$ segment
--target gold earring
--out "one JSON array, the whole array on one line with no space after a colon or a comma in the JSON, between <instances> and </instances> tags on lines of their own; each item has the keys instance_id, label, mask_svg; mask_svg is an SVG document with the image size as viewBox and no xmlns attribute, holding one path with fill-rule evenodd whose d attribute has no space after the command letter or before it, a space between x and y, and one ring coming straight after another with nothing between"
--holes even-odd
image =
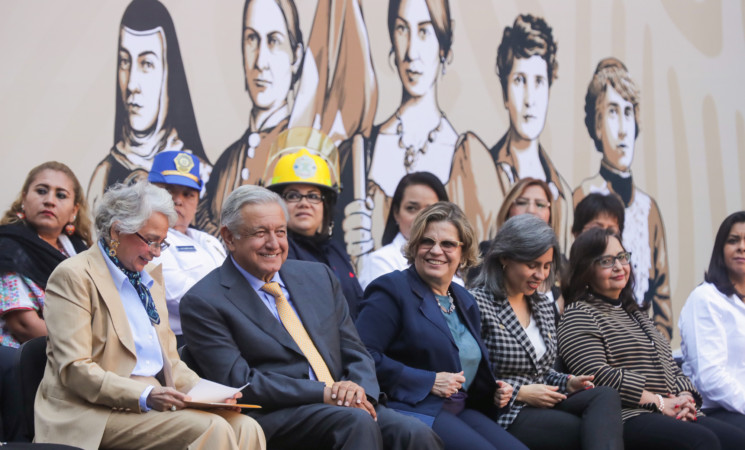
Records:
<instances>
[{"instance_id":1,"label":"gold earring","mask_svg":"<svg viewBox=\"0 0 745 450\"><path fill-rule=\"evenodd\" d=\"M118 256L117 255L117 249L119 245L120 244L118 240L112 240L110 243L110 247L108 251L109 256L114 257Z\"/></svg>"}]
</instances>

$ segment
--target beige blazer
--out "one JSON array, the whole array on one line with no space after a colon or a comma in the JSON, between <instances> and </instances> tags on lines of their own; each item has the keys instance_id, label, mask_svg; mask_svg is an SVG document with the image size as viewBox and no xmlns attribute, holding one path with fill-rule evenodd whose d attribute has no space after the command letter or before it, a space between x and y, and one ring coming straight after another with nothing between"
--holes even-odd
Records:
<instances>
[{"instance_id":1,"label":"beige blazer","mask_svg":"<svg viewBox=\"0 0 745 450\"><path fill-rule=\"evenodd\" d=\"M112 410L140 413L139 397L148 385L144 382L129 377L136 364L135 345L127 317L116 287L98 245L61 263L50 276L47 287L44 313L49 335L47 346L48 361L35 401L35 442L54 442L94 449L99 447L107 421ZM163 351L164 369L160 381L185 393L198 382L199 377L178 358L175 337L169 326L161 267L150 264L145 268L154 280L151 292L161 320L155 328Z\"/></svg>"}]
</instances>

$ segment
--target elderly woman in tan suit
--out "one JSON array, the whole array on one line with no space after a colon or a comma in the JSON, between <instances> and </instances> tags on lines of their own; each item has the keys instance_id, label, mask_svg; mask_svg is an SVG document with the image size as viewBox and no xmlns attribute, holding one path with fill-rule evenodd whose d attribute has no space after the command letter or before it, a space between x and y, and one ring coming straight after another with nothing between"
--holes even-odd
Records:
<instances>
[{"instance_id":1,"label":"elderly woman in tan suit","mask_svg":"<svg viewBox=\"0 0 745 450\"><path fill-rule=\"evenodd\" d=\"M118 185L104 195L97 209L95 222L100 241L90 249L60 264L48 280L45 316L49 335L47 348L48 362L35 402L36 441L64 443L88 449L105 448L148 448L265 449L263 431L254 420L235 411L186 409L187 393L200 378L179 359L174 335L169 327L161 268L148 263L168 247L165 237L176 216L170 194L164 190L143 182L129 187Z\"/></svg>"}]
</instances>

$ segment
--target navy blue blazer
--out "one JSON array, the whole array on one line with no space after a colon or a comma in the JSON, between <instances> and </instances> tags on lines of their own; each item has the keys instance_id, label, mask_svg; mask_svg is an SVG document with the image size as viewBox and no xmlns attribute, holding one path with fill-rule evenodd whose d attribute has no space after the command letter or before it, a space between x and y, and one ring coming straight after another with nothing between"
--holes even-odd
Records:
<instances>
[{"instance_id":1,"label":"navy blue blazer","mask_svg":"<svg viewBox=\"0 0 745 450\"><path fill-rule=\"evenodd\" d=\"M356 324L360 336L374 360L380 388L389 396L388 407L436 417L442 407L444 399L431 393L437 371L457 373L462 370L457 346L432 291L419 276L413 266L405 270L392 272L375 280L367 287ZM474 379L469 387L467 406L493 416L497 411L492 402L497 383L489 368L488 353L481 338L479 310L475 300L467 290L452 282L451 287L458 315L476 340L481 350L482 359Z\"/></svg>"}]
</instances>

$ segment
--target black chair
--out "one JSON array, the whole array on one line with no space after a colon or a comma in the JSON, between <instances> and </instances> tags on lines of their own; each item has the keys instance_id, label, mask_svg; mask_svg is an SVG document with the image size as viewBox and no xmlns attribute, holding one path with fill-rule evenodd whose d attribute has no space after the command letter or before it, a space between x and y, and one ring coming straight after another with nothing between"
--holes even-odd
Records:
<instances>
[{"instance_id":1,"label":"black chair","mask_svg":"<svg viewBox=\"0 0 745 450\"><path fill-rule=\"evenodd\" d=\"M23 414L26 422L27 432L32 439L34 435L34 403L37 391L43 377L47 360L46 351L46 337L42 336L30 340L22 344L18 353L18 371L20 382L21 393L23 404Z\"/></svg>"}]
</instances>

